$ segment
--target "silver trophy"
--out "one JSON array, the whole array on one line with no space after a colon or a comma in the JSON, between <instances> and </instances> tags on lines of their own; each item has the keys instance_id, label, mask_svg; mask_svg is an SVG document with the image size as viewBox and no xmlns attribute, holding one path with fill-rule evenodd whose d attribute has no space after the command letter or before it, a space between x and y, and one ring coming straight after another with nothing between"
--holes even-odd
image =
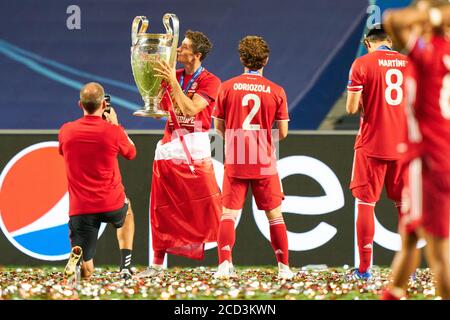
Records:
<instances>
[{"instance_id":1,"label":"silver trophy","mask_svg":"<svg viewBox=\"0 0 450 320\"><path fill-rule=\"evenodd\" d=\"M160 104L164 91L161 77L155 77L154 67L158 68L157 61L162 60L167 62L175 68L179 35L179 21L175 14L168 13L163 16L163 23L166 30L166 34L154 34L146 33L148 26L148 19L144 16L138 16L134 18L132 25L131 38L132 36L131 57L131 63L133 75L139 91L144 102L144 108L134 112L133 115L137 116L159 118L168 116L168 112L162 109ZM170 24L170 20L172 20L173 30Z\"/></svg>"}]
</instances>

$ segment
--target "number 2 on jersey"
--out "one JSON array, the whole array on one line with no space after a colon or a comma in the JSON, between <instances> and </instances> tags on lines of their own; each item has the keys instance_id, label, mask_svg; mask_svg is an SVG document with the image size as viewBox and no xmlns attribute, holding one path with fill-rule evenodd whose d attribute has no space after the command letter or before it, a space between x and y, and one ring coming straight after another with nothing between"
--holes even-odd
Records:
<instances>
[{"instance_id":1,"label":"number 2 on jersey","mask_svg":"<svg viewBox=\"0 0 450 320\"><path fill-rule=\"evenodd\" d=\"M403 74L400 70L396 69L390 69L386 72L386 76L385 78L387 86L386 90L385 91L385 98L386 102L390 105L395 106L399 105L402 101L403 97L403 91L401 86L403 83ZM392 92L396 90L396 97L394 100L392 97ZM392 76L395 75L396 77L396 82L392 82Z\"/></svg>"},{"instance_id":2,"label":"number 2 on jersey","mask_svg":"<svg viewBox=\"0 0 450 320\"><path fill-rule=\"evenodd\" d=\"M259 110L261 106L261 102L260 97L254 94L247 94L243 97L242 102L242 107L246 107L249 106L249 101L252 100L254 101L254 105L247 116L243 122L242 127L245 130L260 130L260 125L258 124L250 124L250 123L255 116Z\"/></svg>"}]
</instances>

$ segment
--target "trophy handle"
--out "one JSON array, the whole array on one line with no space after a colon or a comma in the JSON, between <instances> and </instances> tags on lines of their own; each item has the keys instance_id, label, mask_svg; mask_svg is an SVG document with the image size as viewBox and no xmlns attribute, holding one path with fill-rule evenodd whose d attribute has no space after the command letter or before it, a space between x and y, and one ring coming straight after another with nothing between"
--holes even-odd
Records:
<instances>
[{"instance_id":1,"label":"trophy handle","mask_svg":"<svg viewBox=\"0 0 450 320\"><path fill-rule=\"evenodd\" d=\"M145 33L148 27L148 19L144 16L138 16L136 17L135 17L132 23L131 37L132 39L132 46L136 45L136 44L138 40L138 34L143 33ZM140 29L139 27L140 24Z\"/></svg>"},{"instance_id":2,"label":"trophy handle","mask_svg":"<svg viewBox=\"0 0 450 320\"><path fill-rule=\"evenodd\" d=\"M169 64L173 67L175 68L176 64L177 49L178 45L179 33L179 20L175 14L170 13L166 13L163 17L163 23L166 30L166 33L171 35L173 38L171 51L171 55L169 60ZM170 20L172 20L173 28L170 25Z\"/></svg>"}]
</instances>

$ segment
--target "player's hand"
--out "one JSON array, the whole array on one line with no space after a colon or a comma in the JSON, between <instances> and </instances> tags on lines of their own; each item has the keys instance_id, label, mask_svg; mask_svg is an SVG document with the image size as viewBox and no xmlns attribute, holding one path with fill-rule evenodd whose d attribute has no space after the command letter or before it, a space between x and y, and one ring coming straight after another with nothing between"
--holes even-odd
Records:
<instances>
[{"instance_id":1,"label":"player's hand","mask_svg":"<svg viewBox=\"0 0 450 320\"><path fill-rule=\"evenodd\" d=\"M157 63L157 67L153 69L156 73L155 76L163 79L172 87L177 84L178 84L178 81L176 77L176 70L165 61L163 60L158 60Z\"/></svg>"},{"instance_id":2,"label":"player's hand","mask_svg":"<svg viewBox=\"0 0 450 320\"><path fill-rule=\"evenodd\" d=\"M118 125L119 124L118 121L117 113L115 111L113 107L110 107L110 112L108 113L105 112L104 115L106 119L105 120L110 123L114 125Z\"/></svg>"}]
</instances>

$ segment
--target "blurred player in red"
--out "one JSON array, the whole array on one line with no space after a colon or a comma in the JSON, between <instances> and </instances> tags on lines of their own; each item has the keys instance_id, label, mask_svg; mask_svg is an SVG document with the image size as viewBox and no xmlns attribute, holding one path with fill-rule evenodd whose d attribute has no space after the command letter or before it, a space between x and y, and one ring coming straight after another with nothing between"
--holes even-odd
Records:
<instances>
[{"instance_id":1,"label":"blurred player in red","mask_svg":"<svg viewBox=\"0 0 450 320\"><path fill-rule=\"evenodd\" d=\"M263 77L263 68L268 63L269 47L265 40L257 36L247 36L240 41L239 46L240 61L245 68L244 73L223 83L219 93L217 103L213 113L215 127L219 134L225 138L225 168L222 192L223 212L219 228L218 245L219 265L218 270L214 276L218 278L236 277L232 261L232 251L235 240L235 220L243 206L249 185L252 189L258 209L264 210L269 221L272 246L278 262L279 278L291 279L294 275L289 267L288 258L289 251L287 233L281 210L281 204L284 197L280 180L277 172L274 142L287 137L289 116L288 116L286 96L283 88ZM275 122L278 129L278 135L272 136L272 128Z\"/></svg>"},{"instance_id":2,"label":"blurred player in red","mask_svg":"<svg viewBox=\"0 0 450 320\"><path fill-rule=\"evenodd\" d=\"M351 277L358 279L371 279L370 267L372 256L374 232L374 211L376 203L379 200L384 183L389 198L393 200L400 216L401 198L401 192L404 184L403 169L397 149L397 145L401 142L402 132L401 128L405 127L404 110L404 73L408 63L407 59L404 55L392 50L392 41L384 30L382 25L377 24L369 32L363 41L369 53L356 59L351 68L348 85L347 112L352 114L359 111L361 115L360 128L356 138L354 159L350 187L351 191L357 202L357 218L356 222L357 240L360 260L358 268L352 271Z\"/></svg>"},{"instance_id":3,"label":"blurred player in red","mask_svg":"<svg viewBox=\"0 0 450 320\"><path fill-rule=\"evenodd\" d=\"M392 274L393 280L388 290L384 291L382 299L389 300L405 297L408 284L408 279L420 262L420 253L416 246L419 238L424 238L427 242L425 249L426 257L437 283L437 294L443 299L450 299L450 266L449 253L450 193L450 41L446 32L450 23L450 5L440 6L448 1L419 1L416 6L398 10L387 11L384 17L387 29L399 46L406 48L414 71L407 80L408 100L407 106L408 134L409 141L406 152L406 161L410 162L410 185L405 190L405 215L400 224L400 230L402 237L402 249L396 255L392 264Z\"/></svg>"},{"instance_id":4,"label":"blurred player in red","mask_svg":"<svg viewBox=\"0 0 450 320\"><path fill-rule=\"evenodd\" d=\"M166 253L178 255L199 260L204 258L204 243L216 241L221 211L221 199L220 190L216 181L211 156L210 142L208 133L211 126L211 116L221 81L201 65L212 47L210 40L201 32L188 30L181 45L177 50L177 61L185 67L177 70L162 60L155 70L158 74L169 86L171 99L165 96L162 103L166 108L173 103L173 116L168 119L162 140L158 142L153 165L150 206L152 244L154 252L152 265L137 276L139 277L153 277L161 274ZM192 162L186 161L190 156Z\"/></svg>"}]
</instances>

